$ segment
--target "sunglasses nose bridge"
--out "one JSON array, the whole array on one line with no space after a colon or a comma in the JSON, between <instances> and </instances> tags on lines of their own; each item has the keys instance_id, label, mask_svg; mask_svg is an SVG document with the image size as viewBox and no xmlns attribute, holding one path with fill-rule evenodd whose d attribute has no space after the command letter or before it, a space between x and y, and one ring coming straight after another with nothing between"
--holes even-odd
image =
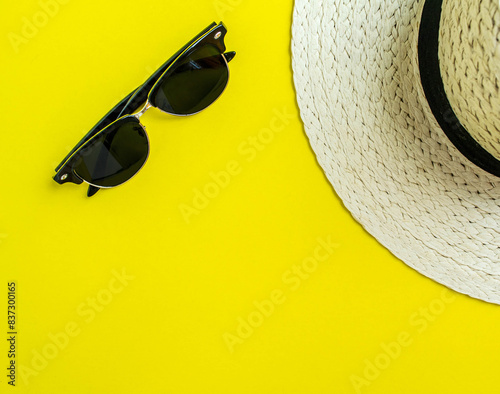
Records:
<instances>
[{"instance_id":1,"label":"sunglasses nose bridge","mask_svg":"<svg viewBox=\"0 0 500 394\"><path fill-rule=\"evenodd\" d=\"M135 117L139 120L146 111L152 107L152 104L148 102L145 105L138 113L132 115Z\"/></svg>"}]
</instances>

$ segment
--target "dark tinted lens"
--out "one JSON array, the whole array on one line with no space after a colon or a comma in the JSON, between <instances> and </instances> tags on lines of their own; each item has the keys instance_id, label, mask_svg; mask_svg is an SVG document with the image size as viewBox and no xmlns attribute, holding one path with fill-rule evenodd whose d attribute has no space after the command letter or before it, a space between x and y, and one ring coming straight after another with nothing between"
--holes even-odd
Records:
<instances>
[{"instance_id":1,"label":"dark tinted lens","mask_svg":"<svg viewBox=\"0 0 500 394\"><path fill-rule=\"evenodd\" d=\"M112 124L90 141L84 145L77 155L73 169L78 176L89 183L102 187L112 187L123 183L135 175L146 162L149 152L149 146L146 132L135 117L127 117Z\"/></svg>"},{"instance_id":2,"label":"dark tinted lens","mask_svg":"<svg viewBox=\"0 0 500 394\"><path fill-rule=\"evenodd\" d=\"M156 107L171 114L183 115L194 114L204 109L214 102L224 90L228 80L228 72L227 63L218 49L211 45L206 45L192 51L174 65L163 77L161 82L151 91L150 102Z\"/></svg>"}]
</instances>

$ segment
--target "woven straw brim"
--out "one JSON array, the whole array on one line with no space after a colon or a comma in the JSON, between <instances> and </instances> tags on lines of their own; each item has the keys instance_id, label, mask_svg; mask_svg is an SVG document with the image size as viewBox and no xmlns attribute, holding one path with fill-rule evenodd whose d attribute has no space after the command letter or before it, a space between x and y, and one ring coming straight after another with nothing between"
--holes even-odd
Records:
<instances>
[{"instance_id":1,"label":"woven straw brim","mask_svg":"<svg viewBox=\"0 0 500 394\"><path fill-rule=\"evenodd\" d=\"M395 0L379 1L368 0L361 2L346 0L295 0L292 47L294 76L299 106L306 131L319 162L336 191L356 220L396 256L426 276L458 291L489 302L500 303L500 179L478 168L461 155L451 144L435 120L423 94L418 71L416 42L422 1Z\"/></svg>"}]
</instances>

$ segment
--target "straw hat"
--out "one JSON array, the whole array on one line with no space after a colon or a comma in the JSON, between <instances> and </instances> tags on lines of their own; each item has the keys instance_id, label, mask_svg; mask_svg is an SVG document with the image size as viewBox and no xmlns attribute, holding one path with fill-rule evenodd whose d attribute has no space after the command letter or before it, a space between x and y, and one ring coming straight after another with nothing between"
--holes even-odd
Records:
<instances>
[{"instance_id":1,"label":"straw hat","mask_svg":"<svg viewBox=\"0 0 500 394\"><path fill-rule=\"evenodd\" d=\"M292 47L294 76L299 105L307 134L320 164L339 195L356 220L396 256L424 275L458 291L489 302L500 303L500 8L498 0L295 0Z\"/></svg>"}]
</instances>

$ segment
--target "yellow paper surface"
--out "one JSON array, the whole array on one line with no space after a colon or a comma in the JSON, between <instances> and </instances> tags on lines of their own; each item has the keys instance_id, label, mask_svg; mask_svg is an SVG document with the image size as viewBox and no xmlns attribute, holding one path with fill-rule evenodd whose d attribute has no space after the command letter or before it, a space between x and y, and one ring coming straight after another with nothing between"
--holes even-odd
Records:
<instances>
[{"instance_id":1,"label":"yellow paper surface","mask_svg":"<svg viewBox=\"0 0 500 394\"><path fill-rule=\"evenodd\" d=\"M417 273L391 255L357 224L336 196L317 163L304 132L296 104L292 78L290 48L292 1L229 0L193 1L131 1L28 0L1 4L0 25L2 130L0 148L1 178L0 209L0 337L5 337L0 348L0 392L11 393L415 393L496 393L500 382L498 373L500 312L498 307L454 293ZM226 45L238 54L230 64L231 80L225 93L212 107L193 117L176 118L152 109L142 118L151 142L150 158L140 173L127 184L87 199L84 185L57 185L51 178L59 161L106 112L209 23L221 20L227 25ZM8 286L15 281L15 388L9 384Z\"/></svg>"}]
</instances>

